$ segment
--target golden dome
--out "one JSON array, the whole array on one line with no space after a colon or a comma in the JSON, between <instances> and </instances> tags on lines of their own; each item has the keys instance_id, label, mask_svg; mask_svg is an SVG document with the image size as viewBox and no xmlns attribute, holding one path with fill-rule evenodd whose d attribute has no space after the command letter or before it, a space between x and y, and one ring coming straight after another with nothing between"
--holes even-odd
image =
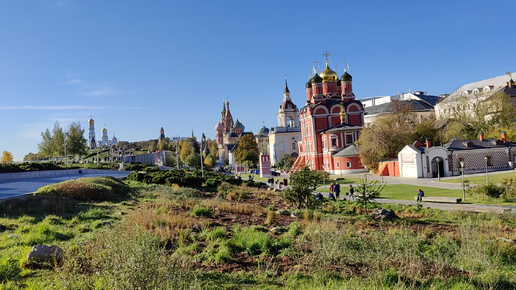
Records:
<instances>
[{"instance_id":1,"label":"golden dome","mask_svg":"<svg viewBox=\"0 0 516 290\"><path fill-rule=\"evenodd\" d=\"M107 132L107 130L108 129L104 128L103 127L102 132Z\"/></svg>"},{"instance_id":2,"label":"golden dome","mask_svg":"<svg viewBox=\"0 0 516 290\"><path fill-rule=\"evenodd\" d=\"M94 124L94 121L91 117L88 121L89 124Z\"/></svg>"},{"instance_id":3,"label":"golden dome","mask_svg":"<svg viewBox=\"0 0 516 290\"><path fill-rule=\"evenodd\" d=\"M326 67L324 71L322 72L321 72L320 76L323 80L323 82L336 82L338 78L338 77L337 73L330 69L328 63L328 61L326 61Z\"/></svg>"}]
</instances>

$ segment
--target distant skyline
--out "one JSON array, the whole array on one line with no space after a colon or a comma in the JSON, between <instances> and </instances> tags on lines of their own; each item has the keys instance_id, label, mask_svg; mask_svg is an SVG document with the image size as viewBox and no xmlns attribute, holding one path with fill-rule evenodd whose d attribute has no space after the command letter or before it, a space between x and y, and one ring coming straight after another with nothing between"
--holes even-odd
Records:
<instances>
[{"instance_id":1,"label":"distant skyline","mask_svg":"<svg viewBox=\"0 0 516 290\"><path fill-rule=\"evenodd\" d=\"M353 79L353 88L357 98L392 95L414 91L424 91L434 95L450 93L465 84L502 75L507 71L515 71L511 20L516 2L507 0L486 2L482 1L351 1L331 2L297 1L180 1L21 0L0 2L0 95L3 101L0 105L0 151L12 151L15 161L21 161L28 152L36 153L41 133L58 121L64 129L72 122L81 122L87 139L87 120L93 115L98 140L104 123L111 138L115 133L119 141L139 141L159 138L159 127L164 127L166 136L191 136L192 127L197 138L204 132L208 138L215 139L214 127L219 119L223 101L229 99L232 115L243 123L247 131L257 132L262 126L277 127L277 112L283 98L284 80L286 74L292 99L300 109L305 103L305 85L314 62L319 62L320 70L324 69L324 54L327 50L332 68L342 75L345 58Z\"/></svg>"}]
</instances>

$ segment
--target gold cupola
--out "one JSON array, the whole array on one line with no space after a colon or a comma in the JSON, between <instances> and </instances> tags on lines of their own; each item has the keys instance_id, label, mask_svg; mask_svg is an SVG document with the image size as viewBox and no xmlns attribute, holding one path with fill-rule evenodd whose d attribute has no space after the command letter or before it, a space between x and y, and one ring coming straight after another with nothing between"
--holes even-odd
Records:
<instances>
[{"instance_id":1,"label":"gold cupola","mask_svg":"<svg viewBox=\"0 0 516 290\"><path fill-rule=\"evenodd\" d=\"M324 71L322 72L321 72L320 76L323 80L323 82L336 82L338 78L338 77L337 73L330 69L328 63L328 61L326 61L326 67Z\"/></svg>"},{"instance_id":2,"label":"gold cupola","mask_svg":"<svg viewBox=\"0 0 516 290\"><path fill-rule=\"evenodd\" d=\"M91 117L88 121L88 124L93 125L94 123L94 121Z\"/></svg>"},{"instance_id":3,"label":"gold cupola","mask_svg":"<svg viewBox=\"0 0 516 290\"><path fill-rule=\"evenodd\" d=\"M107 132L107 128L106 130L105 126L102 130L102 132Z\"/></svg>"}]
</instances>

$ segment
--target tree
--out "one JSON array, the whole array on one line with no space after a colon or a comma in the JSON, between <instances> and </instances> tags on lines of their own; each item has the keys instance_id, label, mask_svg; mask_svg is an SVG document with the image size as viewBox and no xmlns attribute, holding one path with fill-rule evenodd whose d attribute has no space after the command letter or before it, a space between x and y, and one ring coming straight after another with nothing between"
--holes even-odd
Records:
<instances>
[{"instance_id":1,"label":"tree","mask_svg":"<svg viewBox=\"0 0 516 290\"><path fill-rule=\"evenodd\" d=\"M46 158L42 157L39 153L34 154L36 153L29 152L28 154L24 156L23 161L33 161L42 160Z\"/></svg>"},{"instance_id":2,"label":"tree","mask_svg":"<svg viewBox=\"0 0 516 290\"><path fill-rule=\"evenodd\" d=\"M313 193L322 182L323 180L323 175L322 171L311 171L307 166L301 170L296 172L291 175L292 180L291 187L283 192L283 196L286 201L299 209L304 208L312 208L316 206L317 202Z\"/></svg>"},{"instance_id":3,"label":"tree","mask_svg":"<svg viewBox=\"0 0 516 290\"><path fill-rule=\"evenodd\" d=\"M384 188L386 184L380 182L376 180L370 179L368 181L368 177L371 174L366 174L360 178L359 184L356 185L355 189L357 193L356 196L357 201L368 214L368 210L367 205L372 204L372 200L379 197L380 193Z\"/></svg>"},{"instance_id":4,"label":"tree","mask_svg":"<svg viewBox=\"0 0 516 290\"><path fill-rule=\"evenodd\" d=\"M66 144L67 154L75 156L76 155L82 156L87 154L87 148L86 139L84 138L84 134L85 130L81 127L80 123L74 123L70 124L68 128L68 132L66 138L67 143Z\"/></svg>"},{"instance_id":5,"label":"tree","mask_svg":"<svg viewBox=\"0 0 516 290\"><path fill-rule=\"evenodd\" d=\"M420 122L414 122L415 119L410 106L405 106L399 102L393 102L391 107L393 113L380 116L369 128L363 128L362 132L357 143L357 145L362 163L369 169L376 171L381 160L385 158L395 158L400 150L405 146L418 140L423 141L428 138L435 142L440 141L435 119L435 117L431 117Z\"/></svg>"},{"instance_id":6,"label":"tree","mask_svg":"<svg viewBox=\"0 0 516 290\"><path fill-rule=\"evenodd\" d=\"M13 156L11 152L7 151L3 151L2 158L2 162L5 163L12 162L13 160Z\"/></svg>"},{"instance_id":7,"label":"tree","mask_svg":"<svg viewBox=\"0 0 516 290\"><path fill-rule=\"evenodd\" d=\"M287 154L278 162L279 163L275 166L280 169L287 170L291 169L296 159Z\"/></svg>"},{"instance_id":8,"label":"tree","mask_svg":"<svg viewBox=\"0 0 516 290\"><path fill-rule=\"evenodd\" d=\"M191 139L189 138L185 139L184 139L179 142L180 150L180 159L183 163L187 164L186 160L189 155L194 151L194 148L191 142Z\"/></svg>"},{"instance_id":9,"label":"tree","mask_svg":"<svg viewBox=\"0 0 516 290\"><path fill-rule=\"evenodd\" d=\"M247 160L254 165L258 164L259 156L259 151L258 146L254 137L252 134L246 134L239 139L237 144L238 144L235 154L235 159L236 163L240 164L244 164Z\"/></svg>"},{"instance_id":10,"label":"tree","mask_svg":"<svg viewBox=\"0 0 516 290\"><path fill-rule=\"evenodd\" d=\"M185 163L190 166L193 167L199 167L200 165L200 154L192 151L187 157Z\"/></svg>"},{"instance_id":11,"label":"tree","mask_svg":"<svg viewBox=\"0 0 516 290\"><path fill-rule=\"evenodd\" d=\"M447 142L455 138L460 139L476 139L479 133L482 132L491 134L495 133L493 137L498 138L501 130L511 131L510 128L515 126L516 120L516 109L509 96L501 91L491 95L480 93L458 96L445 102L446 108L450 112L448 115L449 119L446 125L440 134L442 141Z\"/></svg>"}]
</instances>

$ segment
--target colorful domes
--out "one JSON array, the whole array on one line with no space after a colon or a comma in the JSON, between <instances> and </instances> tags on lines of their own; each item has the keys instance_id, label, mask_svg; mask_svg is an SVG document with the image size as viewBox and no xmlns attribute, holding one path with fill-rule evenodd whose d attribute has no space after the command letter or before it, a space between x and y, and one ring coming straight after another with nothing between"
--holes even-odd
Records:
<instances>
[{"instance_id":1,"label":"colorful domes","mask_svg":"<svg viewBox=\"0 0 516 290\"><path fill-rule=\"evenodd\" d=\"M323 82L336 82L338 78L338 77L337 73L330 69L327 60L325 70L321 73L320 77L321 77Z\"/></svg>"},{"instance_id":2,"label":"colorful domes","mask_svg":"<svg viewBox=\"0 0 516 290\"><path fill-rule=\"evenodd\" d=\"M341 81L352 81L352 77L346 70L343 75L341 77Z\"/></svg>"},{"instance_id":3,"label":"colorful domes","mask_svg":"<svg viewBox=\"0 0 516 290\"><path fill-rule=\"evenodd\" d=\"M311 80L312 83L320 83L324 80L316 73L312 79Z\"/></svg>"},{"instance_id":4,"label":"colorful domes","mask_svg":"<svg viewBox=\"0 0 516 290\"><path fill-rule=\"evenodd\" d=\"M218 120L216 127L215 125L215 129L216 131L220 131L224 130L224 128L221 122L219 121Z\"/></svg>"}]
</instances>

